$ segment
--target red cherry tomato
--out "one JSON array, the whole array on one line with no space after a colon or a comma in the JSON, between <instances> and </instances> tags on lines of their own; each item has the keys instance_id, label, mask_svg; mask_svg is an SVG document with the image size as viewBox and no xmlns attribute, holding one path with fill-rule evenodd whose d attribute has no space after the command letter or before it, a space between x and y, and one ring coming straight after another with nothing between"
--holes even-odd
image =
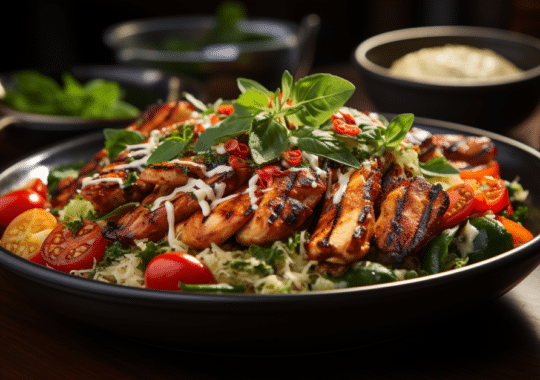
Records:
<instances>
[{"instance_id":1,"label":"red cherry tomato","mask_svg":"<svg viewBox=\"0 0 540 380\"><path fill-rule=\"evenodd\" d=\"M19 190L15 190L0 197L0 225L3 227L7 227L10 222L18 215L27 210L34 208L41 208L45 209L48 205L45 199L40 194L33 190L29 189L21 189Z\"/></svg>"},{"instance_id":2,"label":"red cherry tomato","mask_svg":"<svg viewBox=\"0 0 540 380\"><path fill-rule=\"evenodd\" d=\"M472 186L466 183L462 183L451 187L447 191L449 198L449 206L443 217L442 227L446 229L456 225L467 218L473 211L476 203L475 190Z\"/></svg>"},{"instance_id":3,"label":"red cherry tomato","mask_svg":"<svg viewBox=\"0 0 540 380\"><path fill-rule=\"evenodd\" d=\"M30 180L20 189L29 189L34 191L40 194L44 199L48 199L48 189L47 187L42 180L38 178L35 178Z\"/></svg>"},{"instance_id":4,"label":"red cherry tomato","mask_svg":"<svg viewBox=\"0 0 540 380\"><path fill-rule=\"evenodd\" d=\"M485 177L478 181L477 181L475 197L476 197L475 212L484 212L490 210L497 214L510 204L508 191L503 180L499 178Z\"/></svg>"},{"instance_id":5,"label":"red cherry tomato","mask_svg":"<svg viewBox=\"0 0 540 380\"><path fill-rule=\"evenodd\" d=\"M466 179L473 179L480 180L486 176L490 176L496 178L500 178L500 166L498 162L493 160L485 164L476 166L472 168L460 171L460 177L465 180Z\"/></svg>"},{"instance_id":6,"label":"red cherry tomato","mask_svg":"<svg viewBox=\"0 0 540 380\"><path fill-rule=\"evenodd\" d=\"M105 250L107 246L107 241L101 233L102 227L95 222L83 219L83 225L76 233L71 229L67 227L65 223L58 225L49 235L43 243L40 251L43 258L48 265L58 270L65 272L69 272L72 270L89 269L93 267L94 261L98 262L103 258Z\"/></svg>"},{"instance_id":7,"label":"red cherry tomato","mask_svg":"<svg viewBox=\"0 0 540 380\"><path fill-rule=\"evenodd\" d=\"M170 252L159 255L150 261L145 272L145 286L152 289L177 291L182 289L180 283L193 284L213 284L217 282L210 270L200 261L195 257L184 252Z\"/></svg>"}]
</instances>

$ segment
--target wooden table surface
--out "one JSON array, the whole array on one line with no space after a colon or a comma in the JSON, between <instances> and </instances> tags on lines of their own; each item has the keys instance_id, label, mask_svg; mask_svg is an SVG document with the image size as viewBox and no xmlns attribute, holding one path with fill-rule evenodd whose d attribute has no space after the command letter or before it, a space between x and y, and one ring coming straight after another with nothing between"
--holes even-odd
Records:
<instances>
[{"instance_id":1,"label":"wooden table surface","mask_svg":"<svg viewBox=\"0 0 540 380\"><path fill-rule=\"evenodd\" d=\"M421 330L380 344L348 350L290 357L245 357L206 355L166 350L126 340L62 317L49 310L30 303L0 275L0 380L58 379L96 380L183 379L189 380L232 379L279 379L283 378L310 379L540 379L540 267L531 275L501 298L473 309L464 309L459 316L429 323ZM26 154L49 141L9 128L0 134L0 165ZM537 148L540 125L540 108L524 123L510 130L508 135ZM361 92L361 83L355 72L346 65L330 68L319 68L319 71L331 71L356 83L359 89L349 104L360 109L370 109L371 105ZM27 138L27 144L20 143ZM396 315L396 323L401 323Z\"/></svg>"}]
</instances>

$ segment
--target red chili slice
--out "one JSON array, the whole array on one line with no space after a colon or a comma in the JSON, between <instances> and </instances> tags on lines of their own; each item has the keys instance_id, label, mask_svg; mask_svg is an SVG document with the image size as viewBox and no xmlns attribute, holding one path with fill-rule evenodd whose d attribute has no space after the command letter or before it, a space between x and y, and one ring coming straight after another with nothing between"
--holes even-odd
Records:
<instances>
[{"instance_id":1,"label":"red chili slice","mask_svg":"<svg viewBox=\"0 0 540 380\"><path fill-rule=\"evenodd\" d=\"M228 160L229 164L233 169L237 169L245 167L249 166L248 165L246 161L238 156L232 155L231 155Z\"/></svg>"},{"instance_id":2,"label":"red chili slice","mask_svg":"<svg viewBox=\"0 0 540 380\"><path fill-rule=\"evenodd\" d=\"M333 126L336 133L353 136L358 135L361 131L359 127L353 124L349 124L344 121L344 120L339 118L335 118L333 121Z\"/></svg>"},{"instance_id":3,"label":"red chili slice","mask_svg":"<svg viewBox=\"0 0 540 380\"><path fill-rule=\"evenodd\" d=\"M301 163L302 159L302 152L298 149L294 149L296 150L286 151L282 152L282 156L290 165L295 166Z\"/></svg>"},{"instance_id":4,"label":"red chili slice","mask_svg":"<svg viewBox=\"0 0 540 380\"><path fill-rule=\"evenodd\" d=\"M274 166L270 165L262 168L256 171L257 176L258 175L259 179L259 183L261 187L266 188L271 186L273 182L273 178L279 176L283 175L283 172L282 172Z\"/></svg>"},{"instance_id":5,"label":"red chili slice","mask_svg":"<svg viewBox=\"0 0 540 380\"><path fill-rule=\"evenodd\" d=\"M243 159L244 159L248 156L249 152L249 148L246 144L242 143L240 143L236 140L235 139L231 139L224 143L224 148L227 153L233 155L238 156Z\"/></svg>"},{"instance_id":6,"label":"red chili slice","mask_svg":"<svg viewBox=\"0 0 540 380\"><path fill-rule=\"evenodd\" d=\"M234 108L232 104L223 104L219 106L218 105L217 111L218 113L226 115L230 115L230 114L234 113Z\"/></svg>"}]
</instances>

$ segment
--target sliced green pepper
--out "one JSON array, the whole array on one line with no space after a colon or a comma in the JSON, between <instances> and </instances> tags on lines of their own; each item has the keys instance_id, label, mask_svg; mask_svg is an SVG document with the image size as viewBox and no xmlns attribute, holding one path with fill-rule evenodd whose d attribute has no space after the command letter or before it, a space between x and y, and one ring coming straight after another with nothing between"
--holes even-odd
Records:
<instances>
[{"instance_id":1,"label":"sliced green pepper","mask_svg":"<svg viewBox=\"0 0 540 380\"><path fill-rule=\"evenodd\" d=\"M422 268L426 273L431 274L439 273L452 268L457 258L455 254L450 252L449 248L458 230L458 226L450 229L445 230L439 235L432 239L428 244L422 259Z\"/></svg>"},{"instance_id":2,"label":"sliced green pepper","mask_svg":"<svg viewBox=\"0 0 540 380\"><path fill-rule=\"evenodd\" d=\"M493 219L482 217L470 219L469 223L476 228L479 232L473 241L473 252L468 255L470 263L474 263L496 256L513 248L513 242L511 234L499 223Z\"/></svg>"},{"instance_id":3,"label":"sliced green pepper","mask_svg":"<svg viewBox=\"0 0 540 380\"><path fill-rule=\"evenodd\" d=\"M398 281L399 279L393 270L379 263L362 261L357 263L351 267L351 269L342 276L335 278L330 278L331 281L338 283L343 283L347 287L354 287Z\"/></svg>"}]
</instances>

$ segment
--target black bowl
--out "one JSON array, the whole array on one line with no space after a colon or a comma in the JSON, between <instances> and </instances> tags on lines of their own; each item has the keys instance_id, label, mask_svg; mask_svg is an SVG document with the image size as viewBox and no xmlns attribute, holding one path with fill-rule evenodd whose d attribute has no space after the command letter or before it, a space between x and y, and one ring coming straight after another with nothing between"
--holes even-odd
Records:
<instances>
[{"instance_id":1,"label":"black bowl","mask_svg":"<svg viewBox=\"0 0 540 380\"><path fill-rule=\"evenodd\" d=\"M419 116L451 121L502 133L509 127L524 121L532 112L540 100L540 40L521 34L503 30L474 27L448 26L436 26L397 30L377 35L362 42L355 51L353 59L365 83L368 95L377 109L381 112L391 111L396 113L411 112ZM468 84L429 83L399 78L389 73L389 68L394 61L408 53L427 47L443 46L447 44L462 44L479 48L490 49L508 59L525 72L518 78L497 80L488 83Z\"/></svg>"},{"instance_id":2,"label":"black bowl","mask_svg":"<svg viewBox=\"0 0 540 380\"><path fill-rule=\"evenodd\" d=\"M299 77L306 75L311 67L320 20L316 14L310 14L305 17L300 24L278 19L246 19L239 22L239 29L246 32L271 36L269 40L210 45L196 51L184 51L164 50L161 44L169 39L196 40L213 28L217 22L215 17L203 15L197 16L175 16L133 20L110 26L103 34L104 43L114 51L117 61L123 64L157 68L178 75L189 75L218 87L232 86L236 91L236 78L241 77L253 79L272 89L279 86L282 74L286 70ZM225 88L217 88L216 92Z\"/></svg>"},{"instance_id":3,"label":"black bowl","mask_svg":"<svg viewBox=\"0 0 540 380\"><path fill-rule=\"evenodd\" d=\"M129 67L117 65L96 65L94 66L81 66L63 70L68 72L83 83L93 79L103 79L113 81L120 84L125 93L124 100L143 111L150 105L160 101L178 100L184 90L202 99L204 95L198 82L190 78L186 78L164 73L156 69ZM5 126L11 124L32 130L49 132L54 131L86 132L93 130L107 128L125 127L135 119L131 118L107 120L92 119L80 117L61 116L36 114L17 111L0 102L0 113L2 117L0 125ZM13 79L14 73L5 73L0 76L0 83L9 84ZM48 70L40 72L59 81L62 72L54 72Z\"/></svg>"},{"instance_id":4,"label":"black bowl","mask_svg":"<svg viewBox=\"0 0 540 380\"><path fill-rule=\"evenodd\" d=\"M491 259L452 271L401 282L331 291L284 295L186 294L125 287L79 278L38 265L0 248L0 273L33 304L46 307L62 315L136 341L186 351L220 354L273 355L314 353L362 346L399 337L451 313L463 313L470 307L503 295L530 274L540 263L540 205L537 200L540 195L540 153L520 143L498 135L455 124L419 118L414 125L438 133L486 134L497 143L503 177L510 179L519 176L524 187L530 190L529 204L531 217L527 226L536 236L531 242ZM101 134L91 134L68 143L62 144L26 158L0 174L0 189L5 192L23 183L31 176L44 175L48 168L83 158L88 159L100 148L103 141Z\"/></svg>"}]
</instances>

